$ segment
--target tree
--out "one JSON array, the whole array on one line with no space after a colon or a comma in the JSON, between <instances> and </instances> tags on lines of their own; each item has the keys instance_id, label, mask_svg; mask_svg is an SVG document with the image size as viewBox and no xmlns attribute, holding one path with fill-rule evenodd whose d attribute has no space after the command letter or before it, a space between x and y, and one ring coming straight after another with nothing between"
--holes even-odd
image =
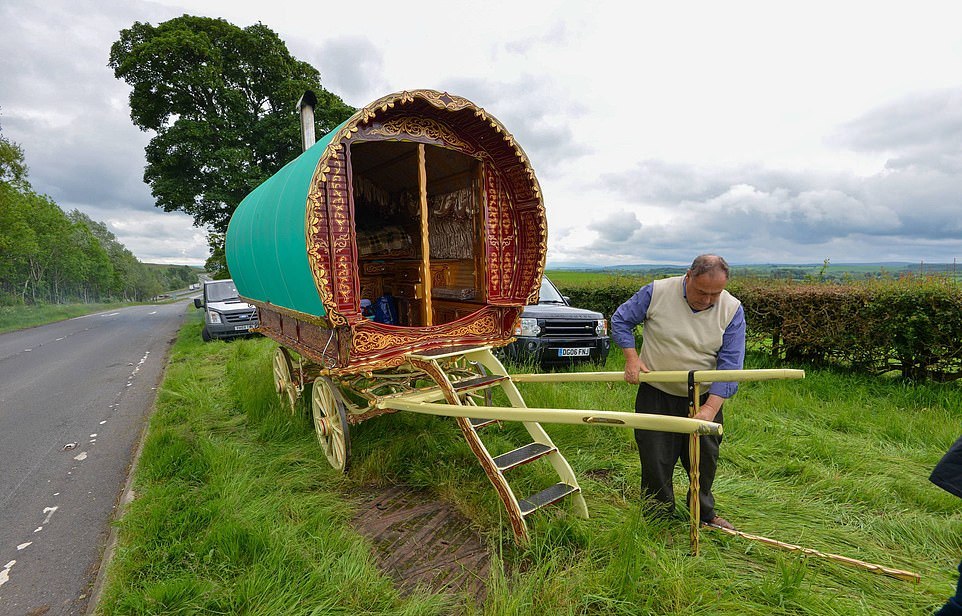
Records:
<instances>
[{"instance_id":1,"label":"tree","mask_svg":"<svg viewBox=\"0 0 962 616\"><path fill-rule=\"evenodd\" d=\"M0 134L0 182L7 183L19 190L27 189L29 186L26 179L27 175L27 167L24 161L24 155L21 147Z\"/></svg>"},{"instance_id":2,"label":"tree","mask_svg":"<svg viewBox=\"0 0 962 616\"><path fill-rule=\"evenodd\" d=\"M338 97L321 87L318 70L292 57L283 41L268 27L260 23L242 29L222 19L184 15L155 26L139 22L120 32L120 37L111 47L109 64L115 75L133 87L130 97L131 119L137 127L157 133L146 148L147 162L144 175L158 206L167 211L182 211L191 215L196 226L208 225L215 234L223 234L236 207L248 193L299 154L300 142L296 103L305 90L314 90L319 100L315 115L319 135L330 131L354 111Z\"/></svg>"}]
</instances>

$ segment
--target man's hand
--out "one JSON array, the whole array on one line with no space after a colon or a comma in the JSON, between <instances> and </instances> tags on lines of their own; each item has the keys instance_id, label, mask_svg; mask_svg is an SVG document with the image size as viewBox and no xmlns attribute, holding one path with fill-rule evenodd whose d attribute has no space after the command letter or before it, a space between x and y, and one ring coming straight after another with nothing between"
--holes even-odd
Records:
<instances>
[{"instance_id":1,"label":"man's hand","mask_svg":"<svg viewBox=\"0 0 962 616\"><path fill-rule=\"evenodd\" d=\"M710 394L705 403L700 405L699 412L694 415L693 418L705 421L714 422L718 412L726 399L714 394Z\"/></svg>"},{"instance_id":2,"label":"man's hand","mask_svg":"<svg viewBox=\"0 0 962 616\"><path fill-rule=\"evenodd\" d=\"M626 382L633 384L639 384L639 376L640 371L646 373L651 371L639 357L637 351L633 348L625 348L623 350L626 362L624 377Z\"/></svg>"}]
</instances>

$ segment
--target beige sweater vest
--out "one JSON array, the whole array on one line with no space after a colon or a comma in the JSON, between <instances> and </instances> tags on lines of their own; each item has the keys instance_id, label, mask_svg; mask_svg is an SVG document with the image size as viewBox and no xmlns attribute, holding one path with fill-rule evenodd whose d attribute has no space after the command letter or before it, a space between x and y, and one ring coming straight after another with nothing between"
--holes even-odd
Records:
<instances>
[{"instance_id":1,"label":"beige sweater vest","mask_svg":"<svg viewBox=\"0 0 962 616\"><path fill-rule=\"evenodd\" d=\"M651 302L644 323L640 357L652 371L675 370L712 370L716 368L717 351L721 348L724 333L741 303L725 290L711 308L694 313L684 297L684 276L653 281ZM650 383L655 387L671 395L687 397L687 383ZM706 392L708 383L701 385L701 391Z\"/></svg>"}]
</instances>

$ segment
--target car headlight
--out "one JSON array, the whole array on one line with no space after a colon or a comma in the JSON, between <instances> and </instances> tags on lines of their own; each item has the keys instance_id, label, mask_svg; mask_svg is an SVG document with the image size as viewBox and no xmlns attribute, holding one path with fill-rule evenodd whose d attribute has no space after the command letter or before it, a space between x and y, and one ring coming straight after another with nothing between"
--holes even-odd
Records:
<instances>
[{"instance_id":1,"label":"car headlight","mask_svg":"<svg viewBox=\"0 0 962 616\"><path fill-rule=\"evenodd\" d=\"M209 319L210 323L219 324L223 321L222 320L220 313L213 311L209 311Z\"/></svg>"},{"instance_id":2,"label":"car headlight","mask_svg":"<svg viewBox=\"0 0 962 616\"><path fill-rule=\"evenodd\" d=\"M608 331L607 321L606 319L602 319L598 321L595 328L596 336L602 337L607 335Z\"/></svg>"},{"instance_id":3,"label":"car headlight","mask_svg":"<svg viewBox=\"0 0 962 616\"><path fill-rule=\"evenodd\" d=\"M537 319L533 318L521 318L515 328L514 333L515 336L522 336L529 337L538 336L541 332L541 328L538 326Z\"/></svg>"}]
</instances>

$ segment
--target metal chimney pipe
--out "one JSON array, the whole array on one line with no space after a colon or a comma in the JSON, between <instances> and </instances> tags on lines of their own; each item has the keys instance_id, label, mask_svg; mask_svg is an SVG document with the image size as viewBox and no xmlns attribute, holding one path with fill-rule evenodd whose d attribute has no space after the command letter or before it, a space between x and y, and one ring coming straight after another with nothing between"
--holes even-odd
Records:
<instances>
[{"instance_id":1,"label":"metal chimney pipe","mask_svg":"<svg viewBox=\"0 0 962 616\"><path fill-rule=\"evenodd\" d=\"M317 104L317 98L313 91L306 90L298 102L298 108L300 116L302 148L304 152L316 142L315 131L314 110Z\"/></svg>"}]
</instances>

